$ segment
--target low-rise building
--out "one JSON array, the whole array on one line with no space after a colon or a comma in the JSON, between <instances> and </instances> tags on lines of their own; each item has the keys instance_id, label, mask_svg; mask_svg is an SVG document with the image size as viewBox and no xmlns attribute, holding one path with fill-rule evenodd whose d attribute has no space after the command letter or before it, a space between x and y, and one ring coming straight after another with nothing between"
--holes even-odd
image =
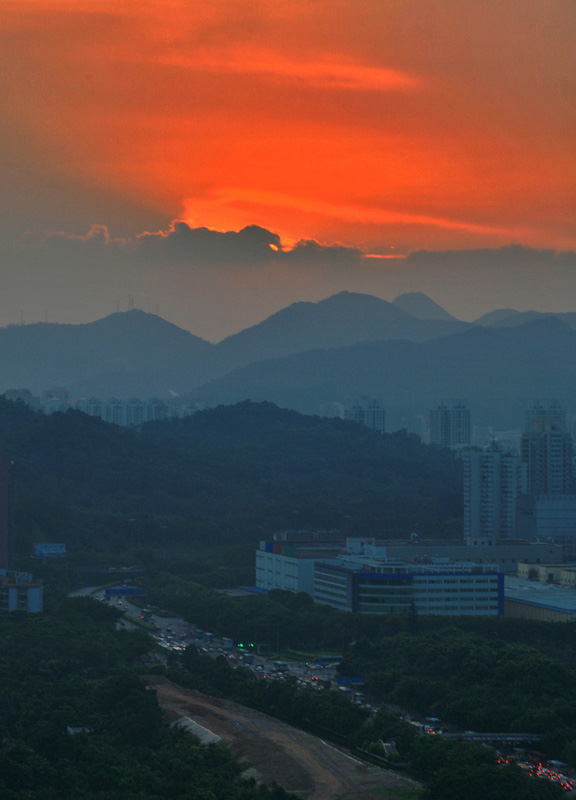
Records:
<instances>
[{"instance_id":1,"label":"low-rise building","mask_svg":"<svg viewBox=\"0 0 576 800\"><path fill-rule=\"evenodd\" d=\"M506 576L505 583L505 591L504 612L505 616L544 621L576 621L576 592L573 587L561 586L547 582L526 579L519 577Z\"/></svg>"},{"instance_id":2,"label":"low-rise building","mask_svg":"<svg viewBox=\"0 0 576 800\"><path fill-rule=\"evenodd\" d=\"M524 537L553 542L562 546L563 558L569 560L576 560L576 495L540 495L522 497L519 509L519 533Z\"/></svg>"},{"instance_id":3,"label":"low-rise building","mask_svg":"<svg viewBox=\"0 0 576 800\"><path fill-rule=\"evenodd\" d=\"M256 587L263 590L280 589L295 592L304 592L312 596L314 592L314 562L318 559L335 557L341 549L337 546L323 546L319 543L300 544L271 541L262 541L259 548L256 552Z\"/></svg>"},{"instance_id":4,"label":"low-rise building","mask_svg":"<svg viewBox=\"0 0 576 800\"><path fill-rule=\"evenodd\" d=\"M547 583L576 588L576 567L560 563L540 564L518 563L518 577L527 580L537 581Z\"/></svg>"},{"instance_id":5,"label":"low-rise building","mask_svg":"<svg viewBox=\"0 0 576 800\"><path fill-rule=\"evenodd\" d=\"M24 611L32 613L41 613L43 609L43 581L34 579L30 573L3 569L0 572L0 613L19 611Z\"/></svg>"}]
</instances>

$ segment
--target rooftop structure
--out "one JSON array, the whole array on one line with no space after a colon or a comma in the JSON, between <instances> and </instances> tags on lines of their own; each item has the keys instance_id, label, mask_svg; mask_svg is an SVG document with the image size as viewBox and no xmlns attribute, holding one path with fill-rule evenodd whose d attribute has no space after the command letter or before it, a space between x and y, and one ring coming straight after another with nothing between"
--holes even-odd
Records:
<instances>
[{"instance_id":1,"label":"rooftop structure","mask_svg":"<svg viewBox=\"0 0 576 800\"><path fill-rule=\"evenodd\" d=\"M576 589L576 566L572 566L562 563L547 563L535 565L523 562L518 563L518 577L526 580L537 581L563 586L569 586Z\"/></svg>"},{"instance_id":2,"label":"rooftop structure","mask_svg":"<svg viewBox=\"0 0 576 800\"><path fill-rule=\"evenodd\" d=\"M345 546L345 536L340 529L289 529L274 533L273 538L274 542L290 543L302 546L314 543L324 543L337 544L340 546Z\"/></svg>"},{"instance_id":3,"label":"rooftop structure","mask_svg":"<svg viewBox=\"0 0 576 800\"><path fill-rule=\"evenodd\" d=\"M171 723L171 727L176 727L195 736L199 740L202 745L215 744L221 741L221 737L217 734L201 725L190 717L188 716L183 716Z\"/></svg>"},{"instance_id":4,"label":"rooftop structure","mask_svg":"<svg viewBox=\"0 0 576 800\"><path fill-rule=\"evenodd\" d=\"M565 586L558 586L553 584L516 577L506 576L504 593L505 597L504 605L505 611L505 616L509 616L546 621L574 621L576 617L576 589Z\"/></svg>"}]
</instances>

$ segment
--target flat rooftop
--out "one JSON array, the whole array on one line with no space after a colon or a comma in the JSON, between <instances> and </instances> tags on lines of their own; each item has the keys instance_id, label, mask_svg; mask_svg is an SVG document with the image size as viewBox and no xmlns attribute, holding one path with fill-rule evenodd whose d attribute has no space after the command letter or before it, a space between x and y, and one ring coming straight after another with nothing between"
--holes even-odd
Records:
<instances>
[{"instance_id":1,"label":"flat rooftop","mask_svg":"<svg viewBox=\"0 0 576 800\"><path fill-rule=\"evenodd\" d=\"M576 589L537 581L532 581L512 576L505 576L505 586L504 590L505 598L573 614L576 618Z\"/></svg>"}]
</instances>

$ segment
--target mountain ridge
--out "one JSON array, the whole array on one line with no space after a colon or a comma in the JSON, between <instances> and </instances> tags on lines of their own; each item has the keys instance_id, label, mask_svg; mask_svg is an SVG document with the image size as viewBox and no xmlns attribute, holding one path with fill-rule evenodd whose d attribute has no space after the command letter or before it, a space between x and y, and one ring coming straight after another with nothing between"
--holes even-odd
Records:
<instances>
[{"instance_id":1,"label":"mountain ridge","mask_svg":"<svg viewBox=\"0 0 576 800\"><path fill-rule=\"evenodd\" d=\"M571 388L576 370L573 313L551 314L530 311L528 321L518 325L526 313L503 309L491 312L486 325L455 320L419 318L394 303L370 295L342 292L320 301L293 303L257 324L214 345L157 316L136 309L77 326L46 323L0 329L0 391L28 387L34 394L53 387L68 388L73 398L93 396L105 400L113 396L119 399L180 396L204 405L237 402L248 398L270 401L311 414L366 394L384 402L390 425L420 430L413 419L426 417L432 400L448 396L469 397L478 410L475 419L487 421L493 408L494 423L514 427L514 417L536 397L555 395L571 409ZM398 297L400 305L415 298L421 313L443 315L443 309L420 292ZM513 316L514 324L493 324ZM511 414L502 412L507 404Z\"/></svg>"},{"instance_id":2,"label":"mountain ridge","mask_svg":"<svg viewBox=\"0 0 576 800\"><path fill-rule=\"evenodd\" d=\"M194 401L205 405L229 404L244 399L271 402L306 413L318 413L321 406L346 402L360 395L376 397L385 404L392 430L396 424L401 427L403 413L416 417L426 415L435 399L448 396L467 398L475 410L475 418L479 423L514 427L529 403L539 396L554 396L569 406L576 391L576 332L567 324L554 318L532 321L516 328L497 329L472 326L458 333L422 342L395 340L368 342L327 350L316 350L253 364L234 371L197 389L191 396ZM556 356L556 341L561 343L561 353Z\"/></svg>"}]
</instances>

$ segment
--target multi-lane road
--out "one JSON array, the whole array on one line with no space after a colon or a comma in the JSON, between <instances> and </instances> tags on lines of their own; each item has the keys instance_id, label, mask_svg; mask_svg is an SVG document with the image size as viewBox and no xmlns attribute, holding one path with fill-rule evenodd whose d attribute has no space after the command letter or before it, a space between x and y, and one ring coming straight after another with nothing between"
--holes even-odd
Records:
<instances>
[{"instance_id":1,"label":"multi-lane road","mask_svg":"<svg viewBox=\"0 0 576 800\"><path fill-rule=\"evenodd\" d=\"M203 633L199 635L197 627L178 617L171 617L155 614L145 623L150 626L150 631L161 651L181 652L187 646L192 644L207 655L214 658L221 656L226 657L232 667L243 666L269 680L282 680L290 675L295 677L302 685L309 684L317 687L325 685L324 681L331 681L334 686L335 668L296 661L281 662L237 647L230 647L225 638ZM130 601L127 595L107 597L103 591L82 590L82 594L91 594L94 598L117 608L124 613L124 624L129 626L141 624L142 609ZM357 701L365 705L362 695L358 692Z\"/></svg>"}]
</instances>

